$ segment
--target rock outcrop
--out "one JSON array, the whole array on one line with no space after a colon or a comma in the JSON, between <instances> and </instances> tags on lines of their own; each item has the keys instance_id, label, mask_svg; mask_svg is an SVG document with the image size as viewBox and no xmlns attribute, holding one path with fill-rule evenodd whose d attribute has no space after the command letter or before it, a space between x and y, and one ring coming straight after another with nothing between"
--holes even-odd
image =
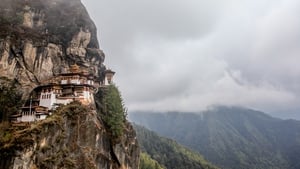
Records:
<instances>
[{"instance_id":1,"label":"rock outcrop","mask_svg":"<svg viewBox=\"0 0 300 169\"><path fill-rule=\"evenodd\" d=\"M24 94L24 98L28 97L29 91L44 81L50 78L56 74L61 73L68 70L69 66L75 63L89 69L90 72L96 74L100 80L103 76L102 73L105 68L103 64L105 56L98 44L95 26L84 7L79 0L12 0L4 0L0 6L0 72L1 76L11 79L15 79L21 84Z\"/></svg>"},{"instance_id":2,"label":"rock outcrop","mask_svg":"<svg viewBox=\"0 0 300 169\"><path fill-rule=\"evenodd\" d=\"M131 125L128 122L125 127L126 132L118 144L112 144L112 143L105 127L99 118L96 111L88 107L82 106L75 102L61 108L51 116L45 120L29 124L21 124L10 128L10 135L6 135L7 139L0 142L0 148L1 152L0 159L0 168L11 169L34 169L38 168L45 169L62 169L66 168L79 169L138 169L139 149L136 139L135 133Z\"/></svg>"},{"instance_id":3,"label":"rock outcrop","mask_svg":"<svg viewBox=\"0 0 300 169\"><path fill-rule=\"evenodd\" d=\"M0 81L12 80L17 82L24 100L28 98L33 89L44 82L58 74L66 72L70 66L76 63L78 65L96 76L96 80L103 81L105 68L103 63L105 58L103 51L99 47L96 28L94 24L80 0L2 0L0 4ZM130 124L127 122L124 130L124 134L118 143L112 143L110 137L104 124L96 113L95 105L92 105L79 113L71 116L64 114L52 116L43 121L29 124L27 126L11 127L5 131L5 138L1 138L0 147L1 151L0 168L15 169L54 168L81 168L134 169L138 168L139 158L139 148L135 137L135 133Z\"/></svg>"}]
</instances>

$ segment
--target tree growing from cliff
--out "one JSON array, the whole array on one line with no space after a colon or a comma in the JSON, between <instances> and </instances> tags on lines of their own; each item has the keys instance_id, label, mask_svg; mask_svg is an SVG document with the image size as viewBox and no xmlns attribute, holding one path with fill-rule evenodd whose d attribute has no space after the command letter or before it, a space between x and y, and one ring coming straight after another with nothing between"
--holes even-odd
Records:
<instances>
[{"instance_id":1,"label":"tree growing from cliff","mask_svg":"<svg viewBox=\"0 0 300 169\"><path fill-rule=\"evenodd\" d=\"M117 87L113 84L111 85L110 85L105 88L100 89L97 98L101 100L100 103L100 113L99 111L100 116L104 123L107 127L109 132L110 132L112 139L114 143L118 142L122 135L123 135L123 131L125 127L126 118L127 114L127 111L124 105L124 103L120 93Z\"/></svg>"},{"instance_id":2,"label":"tree growing from cliff","mask_svg":"<svg viewBox=\"0 0 300 169\"><path fill-rule=\"evenodd\" d=\"M17 112L19 107L21 106L22 102L21 97L23 96L17 90L17 84L15 81L9 82L10 81L0 82L0 122L7 121L9 120L9 116L12 114Z\"/></svg>"}]
</instances>

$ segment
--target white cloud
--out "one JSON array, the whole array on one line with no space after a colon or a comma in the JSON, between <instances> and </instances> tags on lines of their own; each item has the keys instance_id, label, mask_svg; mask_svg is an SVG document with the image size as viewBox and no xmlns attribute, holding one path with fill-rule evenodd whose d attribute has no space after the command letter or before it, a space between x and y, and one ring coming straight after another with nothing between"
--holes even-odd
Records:
<instances>
[{"instance_id":1,"label":"white cloud","mask_svg":"<svg viewBox=\"0 0 300 169\"><path fill-rule=\"evenodd\" d=\"M161 110L198 111L204 109L208 106L216 104L244 106L274 113L299 109L300 84L300 68L298 64L300 53L300 23L299 18L300 2L296 0L249 0L245 1L235 0L226 1L216 0L209 1L199 0L177 1L170 0L162 1L133 0L123 1L118 0L102 1L83 0L95 21L99 30L100 45L107 55L106 63L116 71L116 82L120 87L129 110Z\"/></svg>"}]
</instances>

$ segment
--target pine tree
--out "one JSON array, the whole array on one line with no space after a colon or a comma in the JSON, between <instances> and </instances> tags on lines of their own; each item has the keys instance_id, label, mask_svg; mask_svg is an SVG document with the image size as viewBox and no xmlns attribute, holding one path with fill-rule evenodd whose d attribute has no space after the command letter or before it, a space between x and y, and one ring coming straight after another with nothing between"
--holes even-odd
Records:
<instances>
[{"instance_id":1,"label":"pine tree","mask_svg":"<svg viewBox=\"0 0 300 169\"><path fill-rule=\"evenodd\" d=\"M126 119L127 111L124 105L124 103L120 93L118 89L114 84L107 86L107 88L101 90L104 90L104 94L102 100L102 105L103 110L102 110L100 115L106 126L107 126L110 133L112 137L114 142L118 142L118 141L123 134L123 131L125 127L125 123Z\"/></svg>"}]
</instances>

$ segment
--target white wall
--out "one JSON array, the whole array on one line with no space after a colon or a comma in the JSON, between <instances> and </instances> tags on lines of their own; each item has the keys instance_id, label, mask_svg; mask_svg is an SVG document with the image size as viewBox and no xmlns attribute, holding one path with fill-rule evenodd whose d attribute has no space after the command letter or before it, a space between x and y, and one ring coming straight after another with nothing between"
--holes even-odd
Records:
<instances>
[{"instance_id":1,"label":"white wall","mask_svg":"<svg viewBox=\"0 0 300 169\"><path fill-rule=\"evenodd\" d=\"M67 80L61 80L61 84L67 84Z\"/></svg>"},{"instance_id":2,"label":"white wall","mask_svg":"<svg viewBox=\"0 0 300 169\"><path fill-rule=\"evenodd\" d=\"M49 110L52 109L53 104L56 103L56 94L55 96L54 92L47 92L43 93L42 91L40 98L40 101L39 106L49 107L48 108ZM50 97L47 96L51 95L50 96Z\"/></svg>"},{"instance_id":3,"label":"white wall","mask_svg":"<svg viewBox=\"0 0 300 169\"><path fill-rule=\"evenodd\" d=\"M26 113L26 116L22 111L22 115L21 120L23 122L31 122L35 120L35 113L33 113L30 115L28 114L29 112Z\"/></svg>"},{"instance_id":4,"label":"white wall","mask_svg":"<svg viewBox=\"0 0 300 169\"><path fill-rule=\"evenodd\" d=\"M59 104L64 104L65 105L73 101L73 99L56 99L56 103Z\"/></svg>"},{"instance_id":5,"label":"white wall","mask_svg":"<svg viewBox=\"0 0 300 169\"><path fill-rule=\"evenodd\" d=\"M105 77L104 84L105 85L109 85L107 77Z\"/></svg>"},{"instance_id":6,"label":"white wall","mask_svg":"<svg viewBox=\"0 0 300 169\"><path fill-rule=\"evenodd\" d=\"M76 79L72 79L71 82L71 84L80 84L80 80Z\"/></svg>"}]
</instances>

